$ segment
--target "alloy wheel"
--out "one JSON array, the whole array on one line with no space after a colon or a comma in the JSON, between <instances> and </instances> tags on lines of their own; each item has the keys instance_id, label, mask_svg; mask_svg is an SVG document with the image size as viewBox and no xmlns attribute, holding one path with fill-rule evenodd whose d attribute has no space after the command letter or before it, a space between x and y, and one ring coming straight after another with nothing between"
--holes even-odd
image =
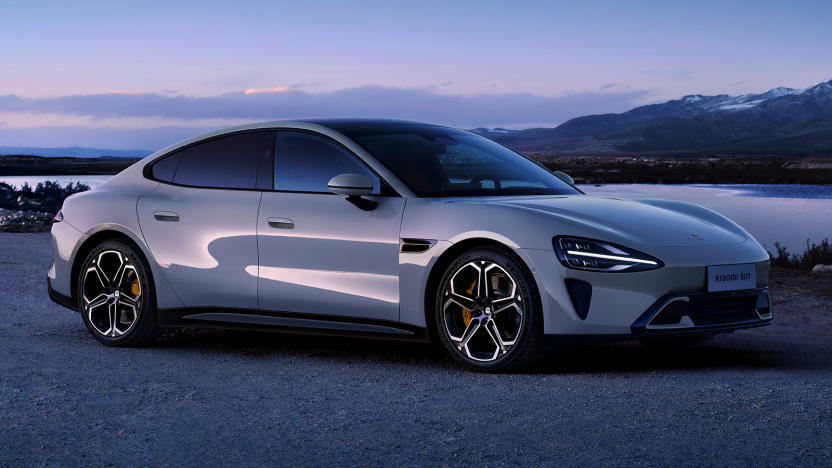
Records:
<instances>
[{"instance_id":1,"label":"alloy wheel","mask_svg":"<svg viewBox=\"0 0 832 468\"><path fill-rule=\"evenodd\" d=\"M486 260L477 260L465 264L455 271L443 295L442 310L445 331L456 349L467 358L481 362L490 362L498 360L508 354L520 337L525 317L522 297L519 293L516 281L499 264Z\"/></svg>"},{"instance_id":2,"label":"alloy wheel","mask_svg":"<svg viewBox=\"0 0 832 468\"><path fill-rule=\"evenodd\" d=\"M104 250L93 259L84 273L82 288L82 306L89 323L96 333L108 338L118 338L130 332L138 321L142 299L142 282L137 269L127 256L117 250Z\"/></svg>"}]
</instances>

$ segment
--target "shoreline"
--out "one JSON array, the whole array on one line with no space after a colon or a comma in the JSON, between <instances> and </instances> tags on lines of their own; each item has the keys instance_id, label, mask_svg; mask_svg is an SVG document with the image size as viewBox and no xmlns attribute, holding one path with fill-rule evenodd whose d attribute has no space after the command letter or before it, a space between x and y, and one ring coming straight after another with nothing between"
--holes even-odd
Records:
<instances>
[{"instance_id":1,"label":"shoreline","mask_svg":"<svg viewBox=\"0 0 832 468\"><path fill-rule=\"evenodd\" d=\"M811 157L753 156L680 157L643 155L554 155L527 153L525 154L550 169L568 173L578 184L660 184L667 185L690 184L777 184L832 185L832 158ZM140 159L123 158L83 158L0 155L0 182L4 176L115 175Z\"/></svg>"},{"instance_id":2,"label":"shoreline","mask_svg":"<svg viewBox=\"0 0 832 468\"><path fill-rule=\"evenodd\" d=\"M832 185L832 158L734 157L707 157L685 158L635 156L552 156L529 154L533 158L551 170L557 170L567 173L579 184L654 184L669 185L692 184L724 185L773 184Z\"/></svg>"},{"instance_id":3,"label":"shoreline","mask_svg":"<svg viewBox=\"0 0 832 468\"><path fill-rule=\"evenodd\" d=\"M23 155L0 155L0 182L2 177L15 176L101 175L114 175L125 169L140 159L111 157L103 158L46 157Z\"/></svg>"}]
</instances>

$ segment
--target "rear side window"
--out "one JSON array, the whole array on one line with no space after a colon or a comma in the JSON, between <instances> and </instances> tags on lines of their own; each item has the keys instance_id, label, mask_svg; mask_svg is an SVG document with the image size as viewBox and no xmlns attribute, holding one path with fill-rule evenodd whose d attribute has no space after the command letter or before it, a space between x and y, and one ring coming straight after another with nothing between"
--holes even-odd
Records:
<instances>
[{"instance_id":1,"label":"rear side window","mask_svg":"<svg viewBox=\"0 0 832 468\"><path fill-rule=\"evenodd\" d=\"M189 147L153 165L153 176L161 180L168 180L162 177L157 177L157 166L162 165L159 169L159 176L165 176L174 162L169 160L179 159L178 165L173 175L172 181L177 184L200 187L219 188L253 189L257 187L258 166L264 155L270 155L273 132L249 132L216 138Z\"/></svg>"},{"instance_id":2,"label":"rear side window","mask_svg":"<svg viewBox=\"0 0 832 468\"><path fill-rule=\"evenodd\" d=\"M337 144L326 139L309 133L284 131L277 133L274 186L276 190L305 192L328 193L328 182L332 177L346 173L354 173L363 174L373 181L374 193L379 193L379 180L349 152Z\"/></svg>"},{"instance_id":3,"label":"rear side window","mask_svg":"<svg viewBox=\"0 0 832 468\"><path fill-rule=\"evenodd\" d=\"M152 177L158 180L168 182L172 182L175 172L180 160L181 152L177 152L154 163L152 167Z\"/></svg>"}]
</instances>

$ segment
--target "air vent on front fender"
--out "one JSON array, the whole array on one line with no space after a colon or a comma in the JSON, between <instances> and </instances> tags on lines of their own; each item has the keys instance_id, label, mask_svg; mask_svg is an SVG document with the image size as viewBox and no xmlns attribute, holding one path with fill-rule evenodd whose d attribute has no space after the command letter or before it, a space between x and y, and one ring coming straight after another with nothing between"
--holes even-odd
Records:
<instances>
[{"instance_id":1,"label":"air vent on front fender","mask_svg":"<svg viewBox=\"0 0 832 468\"><path fill-rule=\"evenodd\" d=\"M426 239L402 238L400 241L400 252L405 253L419 253L424 252L431 248L436 242L436 240Z\"/></svg>"},{"instance_id":2,"label":"air vent on front fender","mask_svg":"<svg viewBox=\"0 0 832 468\"><path fill-rule=\"evenodd\" d=\"M565 282L570 299L574 307L576 313L581 320L585 320L588 314L592 293L592 286L588 283L584 281L568 278L564 280Z\"/></svg>"}]
</instances>

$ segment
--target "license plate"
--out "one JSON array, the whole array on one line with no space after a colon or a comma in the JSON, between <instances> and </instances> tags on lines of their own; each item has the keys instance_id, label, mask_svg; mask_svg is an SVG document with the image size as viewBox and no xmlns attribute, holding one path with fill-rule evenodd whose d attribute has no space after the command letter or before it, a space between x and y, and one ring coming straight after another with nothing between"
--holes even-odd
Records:
<instances>
[{"instance_id":1,"label":"license plate","mask_svg":"<svg viewBox=\"0 0 832 468\"><path fill-rule=\"evenodd\" d=\"M711 292L752 289L756 287L756 264L738 264L734 265L707 266L708 286L708 291Z\"/></svg>"}]
</instances>

